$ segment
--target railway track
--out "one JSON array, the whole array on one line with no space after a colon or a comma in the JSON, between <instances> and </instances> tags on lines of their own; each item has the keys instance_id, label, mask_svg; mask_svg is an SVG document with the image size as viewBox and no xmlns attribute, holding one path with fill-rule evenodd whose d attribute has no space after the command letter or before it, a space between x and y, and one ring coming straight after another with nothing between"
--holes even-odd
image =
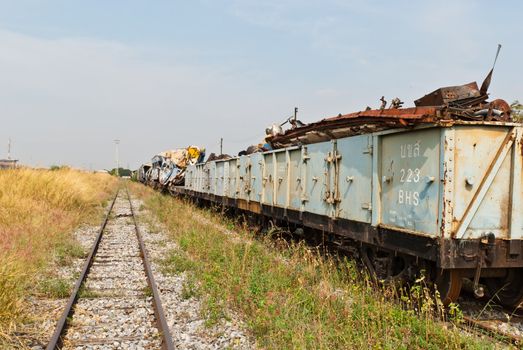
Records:
<instances>
[{"instance_id":1,"label":"railway track","mask_svg":"<svg viewBox=\"0 0 523 350\"><path fill-rule=\"evenodd\" d=\"M500 326L508 323L502 320L496 319L478 319L466 316L464 318L464 324L467 331L473 331L477 333L482 336L488 336L492 338L496 341L506 343L506 344L515 346L519 348L523 345L523 339L519 336L513 334L508 331L501 330Z\"/></svg>"},{"instance_id":2,"label":"railway track","mask_svg":"<svg viewBox=\"0 0 523 350\"><path fill-rule=\"evenodd\" d=\"M50 341L47 346L46 350L66 349L174 349L157 288L139 229L137 224L128 190L125 188L116 194L109 208L87 259Z\"/></svg>"},{"instance_id":3,"label":"railway track","mask_svg":"<svg viewBox=\"0 0 523 350\"><path fill-rule=\"evenodd\" d=\"M519 308L515 309L508 309L493 303L486 299L475 300L472 296L463 296L460 306L464 315L462 326L465 330L474 332L480 335L490 337L494 340L500 342L520 348L523 348L523 310Z\"/></svg>"}]
</instances>

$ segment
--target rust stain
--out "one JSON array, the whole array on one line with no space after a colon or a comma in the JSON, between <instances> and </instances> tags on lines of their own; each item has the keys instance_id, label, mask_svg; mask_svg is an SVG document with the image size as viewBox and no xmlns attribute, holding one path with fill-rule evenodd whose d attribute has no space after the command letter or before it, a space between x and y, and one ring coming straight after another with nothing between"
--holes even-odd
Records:
<instances>
[{"instance_id":1,"label":"rust stain","mask_svg":"<svg viewBox=\"0 0 523 350\"><path fill-rule=\"evenodd\" d=\"M243 199L238 199L237 202L237 208L253 212L259 214L263 213L262 212L260 204L258 202L250 201L249 202Z\"/></svg>"},{"instance_id":2,"label":"rust stain","mask_svg":"<svg viewBox=\"0 0 523 350\"><path fill-rule=\"evenodd\" d=\"M497 238L512 238L508 236L508 231L510 223L511 215L510 206L511 208L511 197L509 192L502 191L502 196L498 204L502 208L501 215L499 219L499 229L503 236Z\"/></svg>"}]
</instances>

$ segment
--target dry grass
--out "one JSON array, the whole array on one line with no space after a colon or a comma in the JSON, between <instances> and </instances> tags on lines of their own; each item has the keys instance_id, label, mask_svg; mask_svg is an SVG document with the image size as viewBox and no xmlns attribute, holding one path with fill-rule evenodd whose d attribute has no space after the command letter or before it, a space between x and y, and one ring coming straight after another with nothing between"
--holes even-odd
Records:
<instances>
[{"instance_id":1,"label":"dry grass","mask_svg":"<svg viewBox=\"0 0 523 350\"><path fill-rule=\"evenodd\" d=\"M393 288L388 287L378 288L350 261L339 262L323 257L301 244L291 245L266 238L256 239L246 228L238 227L218 214L207 210L202 210L182 201L142 189L136 190L146 201L146 205L166 226L181 250L163 262L165 270L174 273L183 271L196 281L197 291L191 290L191 294L203 295L205 311L211 323L227 315L227 309L232 308L241 314L260 347L268 349L355 349L368 348L391 349L474 349L493 348L493 345L464 336L456 327L443 325L434 314L430 290L421 283L416 286L409 302L412 306L406 308L401 294Z\"/></svg>"},{"instance_id":2,"label":"dry grass","mask_svg":"<svg viewBox=\"0 0 523 350\"><path fill-rule=\"evenodd\" d=\"M104 174L94 174L67 169L51 170L16 169L0 171L0 339L10 333L16 325L24 319L24 300L36 280L36 276L44 271L49 262L55 260L61 253L62 247L70 243L72 230L81 223L96 218L118 183L116 179Z\"/></svg>"}]
</instances>

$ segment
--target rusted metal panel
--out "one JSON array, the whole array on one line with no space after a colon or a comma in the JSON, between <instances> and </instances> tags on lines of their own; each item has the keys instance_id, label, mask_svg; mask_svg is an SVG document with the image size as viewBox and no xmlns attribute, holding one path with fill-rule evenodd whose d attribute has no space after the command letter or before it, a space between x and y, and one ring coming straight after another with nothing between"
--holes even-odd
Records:
<instances>
[{"instance_id":1,"label":"rusted metal panel","mask_svg":"<svg viewBox=\"0 0 523 350\"><path fill-rule=\"evenodd\" d=\"M419 125L438 124L467 120L480 121L490 121L494 120L508 122L512 121L511 108L506 101L499 99L487 103L488 94L478 88L477 83L473 82L465 85L440 88L415 101L416 107L400 108L403 103L398 98L394 99L390 107L386 109L386 102L382 96L383 106L379 109L373 109L369 107L363 111L347 114L342 114L305 125L289 129L284 132L271 135L267 138L273 148L280 148L304 144L314 143L362 134L368 134L379 131L400 128L411 128Z\"/></svg>"},{"instance_id":2,"label":"rusted metal panel","mask_svg":"<svg viewBox=\"0 0 523 350\"><path fill-rule=\"evenodd\" d=\"M442 189L442 193L439 205L438 225L440 228L439 236L443 238L447 232L451 232L452 228L452 223L454 208L453 200L454 188L454 162L455 134L455 128L443 128L441 134L439 151L441 155L440 176Z\"/></svg>"},{"instance_id":3,"label":"rusted metal panel","mask_svg":"<svg viewBox=\"0 0 523 350\"><path fill-rule=\"evenodd\" d=\"M249 201L243 199L239 199L236 203L237 207L240 209L259 214L262 212L260 203L259 202Z\"/></svg>"},{"instance_id":4,"label":"rusted metal panel","mask_svg":"<svg viewBox=\"0 0 523 350\"><path fill-rule=\"evenodd\" d=\"M296 144L307 144L330 140L364 133L369 134L377 131L400 127L414 126L420 123L433 123L447 118L447 109L443 107L415 107L411 108L374 110L369 110L326 118L318 122L308 124L305 126L293 129L287 130L284 135L280 135L269 138L271 143L275 148L286 147ZM452 119L449 114L448 119Z\"/></svg>"},{"instance_id":5,"label":"rusted metal panel","mask_svg":"<svg viewBox=\"0 0 523 350\"><path fill-rule=\"evenodd\" d=\"M434 106L447 105L453 102L466 100L465 101L475 100L481 97L486 100L488 96L480 93L478 86L476 82L471 83L459 86L453 86L440 88L430 93L415 101L415 106Z\"/></svg>"}]
</instances>

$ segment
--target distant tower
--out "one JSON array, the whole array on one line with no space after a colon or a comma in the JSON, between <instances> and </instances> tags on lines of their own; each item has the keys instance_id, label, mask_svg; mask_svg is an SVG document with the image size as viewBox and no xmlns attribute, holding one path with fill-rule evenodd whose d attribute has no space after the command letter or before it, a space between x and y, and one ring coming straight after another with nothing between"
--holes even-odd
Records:
<instances>
[{"instance_id":1,"label":"distant tower","mask_svg":"<svg viewBox=\"0 0 523 350\"><path fill-rule=\"evenodd\" d=\"M11 160L11 138L8 139L7 155L7 159L10 160Z\"/></svg>"},{"instance_id":2,"label":"distant tower","mask_svg":"<svg viewBox=\"0 0 523 350\"><path fill-rule=\"evenodd\" d=\"M118 144L119 146L120 141L119 139L115 139L114 141L116 150L116 176L119 177L119 149Z\"/></svg>"}]
</instances>

